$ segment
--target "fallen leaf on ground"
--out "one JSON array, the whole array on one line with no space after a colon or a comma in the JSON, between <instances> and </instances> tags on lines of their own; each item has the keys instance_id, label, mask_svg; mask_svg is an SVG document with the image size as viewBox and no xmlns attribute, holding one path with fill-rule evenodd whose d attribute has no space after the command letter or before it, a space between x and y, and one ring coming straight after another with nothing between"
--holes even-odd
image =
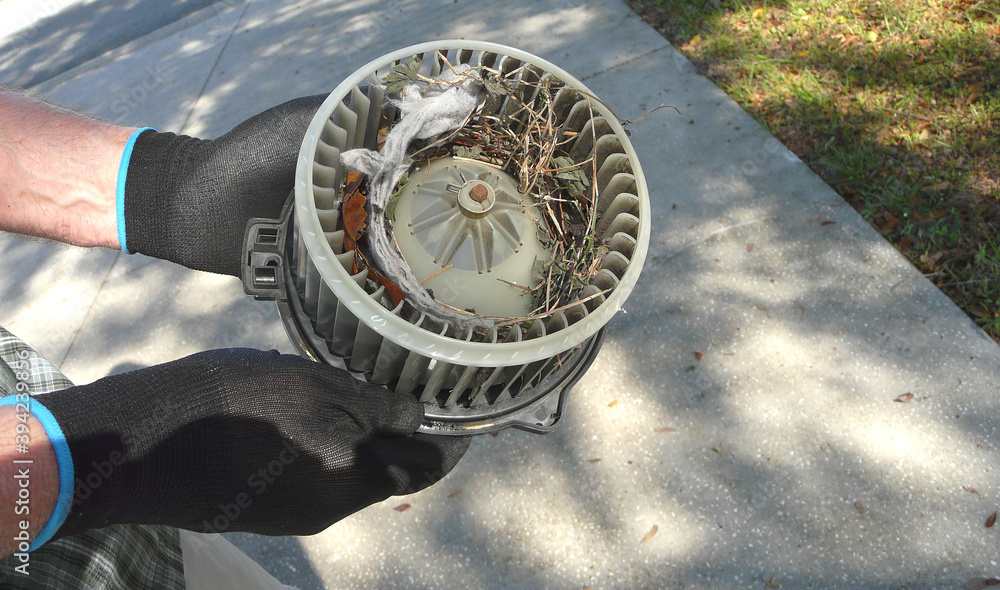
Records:
<instances>
[{"instance_id":1,"label":"fallen leaf on ground","mask_svg":"<svg viewBox=\"0 0 1000 590\"><path fill-rule=\"evenodd\" d=\"M923 187L919 190L920 192L937 191L942 191L946 190L952 186L950 182L945 181L940 183Z\"/></svg>"},{"instance_id":2,"label":"fallen leaf on ground","mask_svg":"<svg viewBox=\"0 0 1000 590\"><path fill-rule=\"evenodd\" d=\"M987 520L985 524L986 528L992 528L995 524L997 519L998 513L994 512Z\"/></svg>"},{"instance_id":3,"label":"fallen leaf on ground","mask_svg":"<svg viewBox=\"0 0 1000 590\"><path fill-rule=\"evenodd\" d=\"M608 405L608 407L613 407L618 404L617 400L612 400Z\"/></svg>"},{"instance_id":4,"label":"fallen leaf on ground","mask_svg":"<svg viewBox=\"0 0 1000 590\"><path fill-rule=\"evenodd\" d=\"M972 578L966 583L965 588L967 590L982 590L983 588L990 587L1000 586L1000 579L994 578Z\"/></svg>"},{"instance_id":5,"label":"fallen leaf on ground","mask_svg":"<svg viewBox=\"0 0 1000 590\"><path fill-rule=\"evenodd\" d=\"M755 248L755 245L752 243L748 243L747 246L747 251L749 252L753 252Z\"/></svg>"},{"instance_id":6,"label":"fallen leaf on ground","mask_svg":"<svg viewBox=\"0 0 1000 590\"><path fill-rule=\"evenodd\" d=\"M968 492L973 494L980 495L978 490L975 488L968 486L964 486L963 489Z\"/></svg>"},{"instance_id":7,"label":"fallen leaf on ground","mask_svg":"<svg viewBox=\"0 0 1000 590\"><path fill-rule=\"evenodd\" d=\"M969 311L978 317L985 319L990 319L990 313L984 308L979 306L969 307Z\"/></svg>"},{"instance_id":8,"label":"fallen leaf on ground","mask_svg":"<svg viewBox=\"0 0 1000 590\"><path fill-rule=\"evenodd\" d=\"M908 403L914 398L914 394L909 392L901 395L894 399L895 402L904 403Z\"/></svg>"},{"instance_id":9,"label":"fallen leaf on ground","mask_svg":"<svg viewBox=\"0 0 1000 590\"><path fill-rule=\"evenodd\" d=\"M885 219L885 223L880 229L884 231L890 231L896 227L901 221L901 220L890 212L886 211L884 215Z\"/></svg>"},{"instance_id":10,"label":"fallen leaf on ground","mask_svg":"<svg viewBox=\"0 0 1000 590\"><path fill-rule=\"evenodd\" d=\"M719 445L714 447L711 449L717 453L721 454L723 450L723 446L721 445Z\"/></svg>"},{"instance_id":11,"label":"fallen leaf on ground","mask_svg":"<svg viewBox=\"0 0 1000 590\"><path fill-rule=\"evenodd\" d=\"M866 507L859 501L856 501L854 505L858 512L864 515L867 511Z\"/></svg>"},{"instance_id":12,"label":"fallen leaf on ground","mask_svg":"<svg viewBox=\"0 0 1000 590\"><path fill-rule=\"evenodd\" d=\"M974 100L983 94L983 82L979 81L972 84L967 85L965 89L968 95L968 99L970 102Z\"/></svg>"},{"instance_id":13,"label":"fallen leaf on ground","mask_svg":"<svg viewBox=\"0 0 1000 590\"><path fill-rule=\"evenodd\" d=\"M403 512L411 508L411 504L407 503L403 503L395 507L394 508L395 511L399 512Z\"/></svg>"},{"instance_id":14,"label":"fallen leaf on ground","mask_svg":"<svg viewBox=\"0 0 1000 590\"><path fill-rule=\"evenodd\" d=\"M838 223L837 222L830 220L825 220L819 225L824 226L826 226L834 224Z\"/></svg>"},{"instance_id":15,"label":"fallen leaf on ground","mask_svg":"<svg viewBox=\"0 0 1000 590\"><path fill-rule=\"evenodd\" d=\"M767 307L762 304L758 304L757 307L759 309L763 311L767 311Z\"/></svg>"},{"instance_id":16,"label":"fallen leaf on ground","mask_svg":"<svg viewBox=\"0 0 1000 590\"><path fill-rule=\"evenodd\" d=\"M700 361L703 357L703 354L699 352L696 352L694 353L696 360Z\"/></svg>"},{"instance_id":17,"label":"fallen leaf on ground","mask_svg":"<svg viewBox=\"0 0 1000 590\"><path fill-rule=\"evenodd\" d=\"M650 530L645 535L640 542L640 544L650 540L655 536L658 530L658 526L654 524Z\"/></svg>"}]
</instances>

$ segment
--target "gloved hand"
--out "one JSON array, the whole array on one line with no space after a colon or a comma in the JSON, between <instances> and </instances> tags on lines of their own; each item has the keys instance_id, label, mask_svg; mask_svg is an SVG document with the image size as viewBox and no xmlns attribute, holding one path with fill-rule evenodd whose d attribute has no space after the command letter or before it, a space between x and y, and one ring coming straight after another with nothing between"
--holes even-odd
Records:
<instances>
[{"instance_id":1,"label":"gloved hand","mask_svg":"<svg viewBox=\"0 0 1000 590\"><path fill-rule=\"evenodd\" d=\"M413 492L429 486L449 472L467 450L470 439L413 434L423 419L422 405L412 397L356 380L344 371L293 356L247 349L214 350L34 398L31 403L48 409L66 438L72 461L75 496L56 538L114 524L162 524L203 532L243 531L271 535L308 535L388 496ZM67 468L60 459L60 475Z\"/></svg>"},{"instance_id":2,"label":"gloved hand","mask_svg":"<svg viewBox=\"0 0 1000 590\"><path fill-rule=\"evenodd\" d=\"M240 276L244 233L248 219L258 217L277 218L293 187L297 156L306 130L312 118L327 95L316 95L287 102L256 115L215 140L205 140L151 130L141 131L121 164L127 171L123 188L119 183L119 241L123 250L172 261L193 269Z\"/></svg>"}]
</instances>

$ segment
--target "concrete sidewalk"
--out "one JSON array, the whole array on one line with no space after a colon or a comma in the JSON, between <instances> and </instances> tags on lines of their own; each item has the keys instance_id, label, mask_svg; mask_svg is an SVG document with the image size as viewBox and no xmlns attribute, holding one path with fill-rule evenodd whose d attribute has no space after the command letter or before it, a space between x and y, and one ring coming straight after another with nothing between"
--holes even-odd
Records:
<instances>
[{"instance_id":1,"label":"concrete sidewalk","mask_svg":"<svg viewBox=\"0 0 1000 590\"><path fill-rule=\"evenodd\" d=\"M983 524L1000 505L1000 349L816 176L618 0L373 2L251 0L215 4L163 30L38 84L34 90L112 120L212 138L266 107L297 96L329 91L362 63L398 47L439 38L476 38L506 43L545 57L581 78L622 116L632 118L661 103L673 104L634 127L632 137L651 187L654 219L650 257L637 289L610 328L603 352L570 398L568 414L557 432L544 437L513 431L475 440L466 458L442 484L405 499L413 508L397 513L398 498L374 506L311 538L230 537L284 582L304 588L762 588L777 579L782 588L960 588L972 577L1000 577L1000 530ZM78 382L212 348L238 345L291 350L271 305L248 300L236 280L191 271L142 257L56 246L1 236L0 248L9 270L0 282L0 322L40 350ZM892 401L907 391L915 395L909 404Z\"/></svg>"}]
</instances>

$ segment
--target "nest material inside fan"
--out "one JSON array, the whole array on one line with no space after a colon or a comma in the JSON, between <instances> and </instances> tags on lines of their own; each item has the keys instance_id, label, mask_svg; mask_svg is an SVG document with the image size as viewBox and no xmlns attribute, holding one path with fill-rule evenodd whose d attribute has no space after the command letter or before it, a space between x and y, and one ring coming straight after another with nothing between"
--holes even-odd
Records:
<instances>
[{"instance_id":1,"label":"nest material inside fan","mask_svg":"<svg viewBox=\"0 0 1000 590\"><path fill-rule=\"evenodd\" d=\"M527 63L506 73L483 65L459 72L440 52L436 56L450 80L444 81L419 74L423 62L419 56L394 67L384 78L387 94L397 97L414 85L457 85L474 78L485 99L461 127L440 137L412 142L408 155L410 163L419 164L445 157L474 160L506 172L518 182L520 192L533 198L539 238L551 255L548 261L536 263L532 285L511 285L531 294L533 310L528 316L513 318L488 318L499 331L522 322L527 329L532 320L542 319L608 293L604 291L579 297L589 281L598 271L609 248L596 238L598 189L596 155L575 162L569 152L581 131L566 128L555 111L555 96L566 84ZM365 175L351 174L342 187L344 198L341 218L348 237L345 247L355 252L355 273L368 269L369 291L384 286L387 298L396 306L407 295L372 264L364 232L366 223L364 206L368 188ZM377 212L392 221L396 203L409 179L403 175L384 210ZM577 100L587 100L590 121L595 117L593 104L599 100L583 90L574 90ZM439 305L455 313L477 318L475 310L458 310L438 300ZM394 121L379 130L379 150ZM597 145L595 124L579 126L593 135L591 145ZM449 271L447 266L435 274ZM423 283L433 277L421 277Z\"/></svg>"}]
</instances>

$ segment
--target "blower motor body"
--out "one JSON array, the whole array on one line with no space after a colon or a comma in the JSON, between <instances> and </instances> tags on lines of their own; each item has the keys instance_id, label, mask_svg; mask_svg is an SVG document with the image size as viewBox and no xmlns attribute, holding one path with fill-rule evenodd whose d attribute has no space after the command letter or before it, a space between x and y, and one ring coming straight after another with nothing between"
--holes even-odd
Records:
<instances>
[{"instance_id":1,"label":"blower motor body","mask_svg":"<svg viewBox=\"0 0 1000 590\"><path fill-rule=\"evenodd\" d=\"M422 432L460 435L481 434L511 427L542 433L552 431L562 414L567 394L598 354L607 322L619 311L637 280L647 252L650 229L649 193L634 150L617 117L579 81L549 62L516 49L485 42L459 40L424 43L378 58L355 72L331 93L314 117L301 146L294 188L280 220L253 219L246 230L244 289L256 298L275 300L288 335L302 356L346 369L360 379L416 396L426 406ZM400 115L384 80L396 67L420 57L420 76L433 80L445 67L476 66L552 88L554 124L575 138L566 150L572 159L596 170L594 238L606 250L574 304L506 329L474 330L433 320L402 301L394 304L384 289L369 281L369 271L356 268L355 253L345 248L345 233L341 219L347 173L339 155L356 147L375 150ZM454 309L474 308L478 314L520 318L532 310L525 292L537 263L550 255L542 245L532 199L518 191L518 181L502 169L467 158L445 157L412 165L407 186L401 186L392 216L392 239L415 276L424 277L428 291ZM476 115L494 117L518 116L505 101L487 100Z\"/></svg>"}]
</instances>

